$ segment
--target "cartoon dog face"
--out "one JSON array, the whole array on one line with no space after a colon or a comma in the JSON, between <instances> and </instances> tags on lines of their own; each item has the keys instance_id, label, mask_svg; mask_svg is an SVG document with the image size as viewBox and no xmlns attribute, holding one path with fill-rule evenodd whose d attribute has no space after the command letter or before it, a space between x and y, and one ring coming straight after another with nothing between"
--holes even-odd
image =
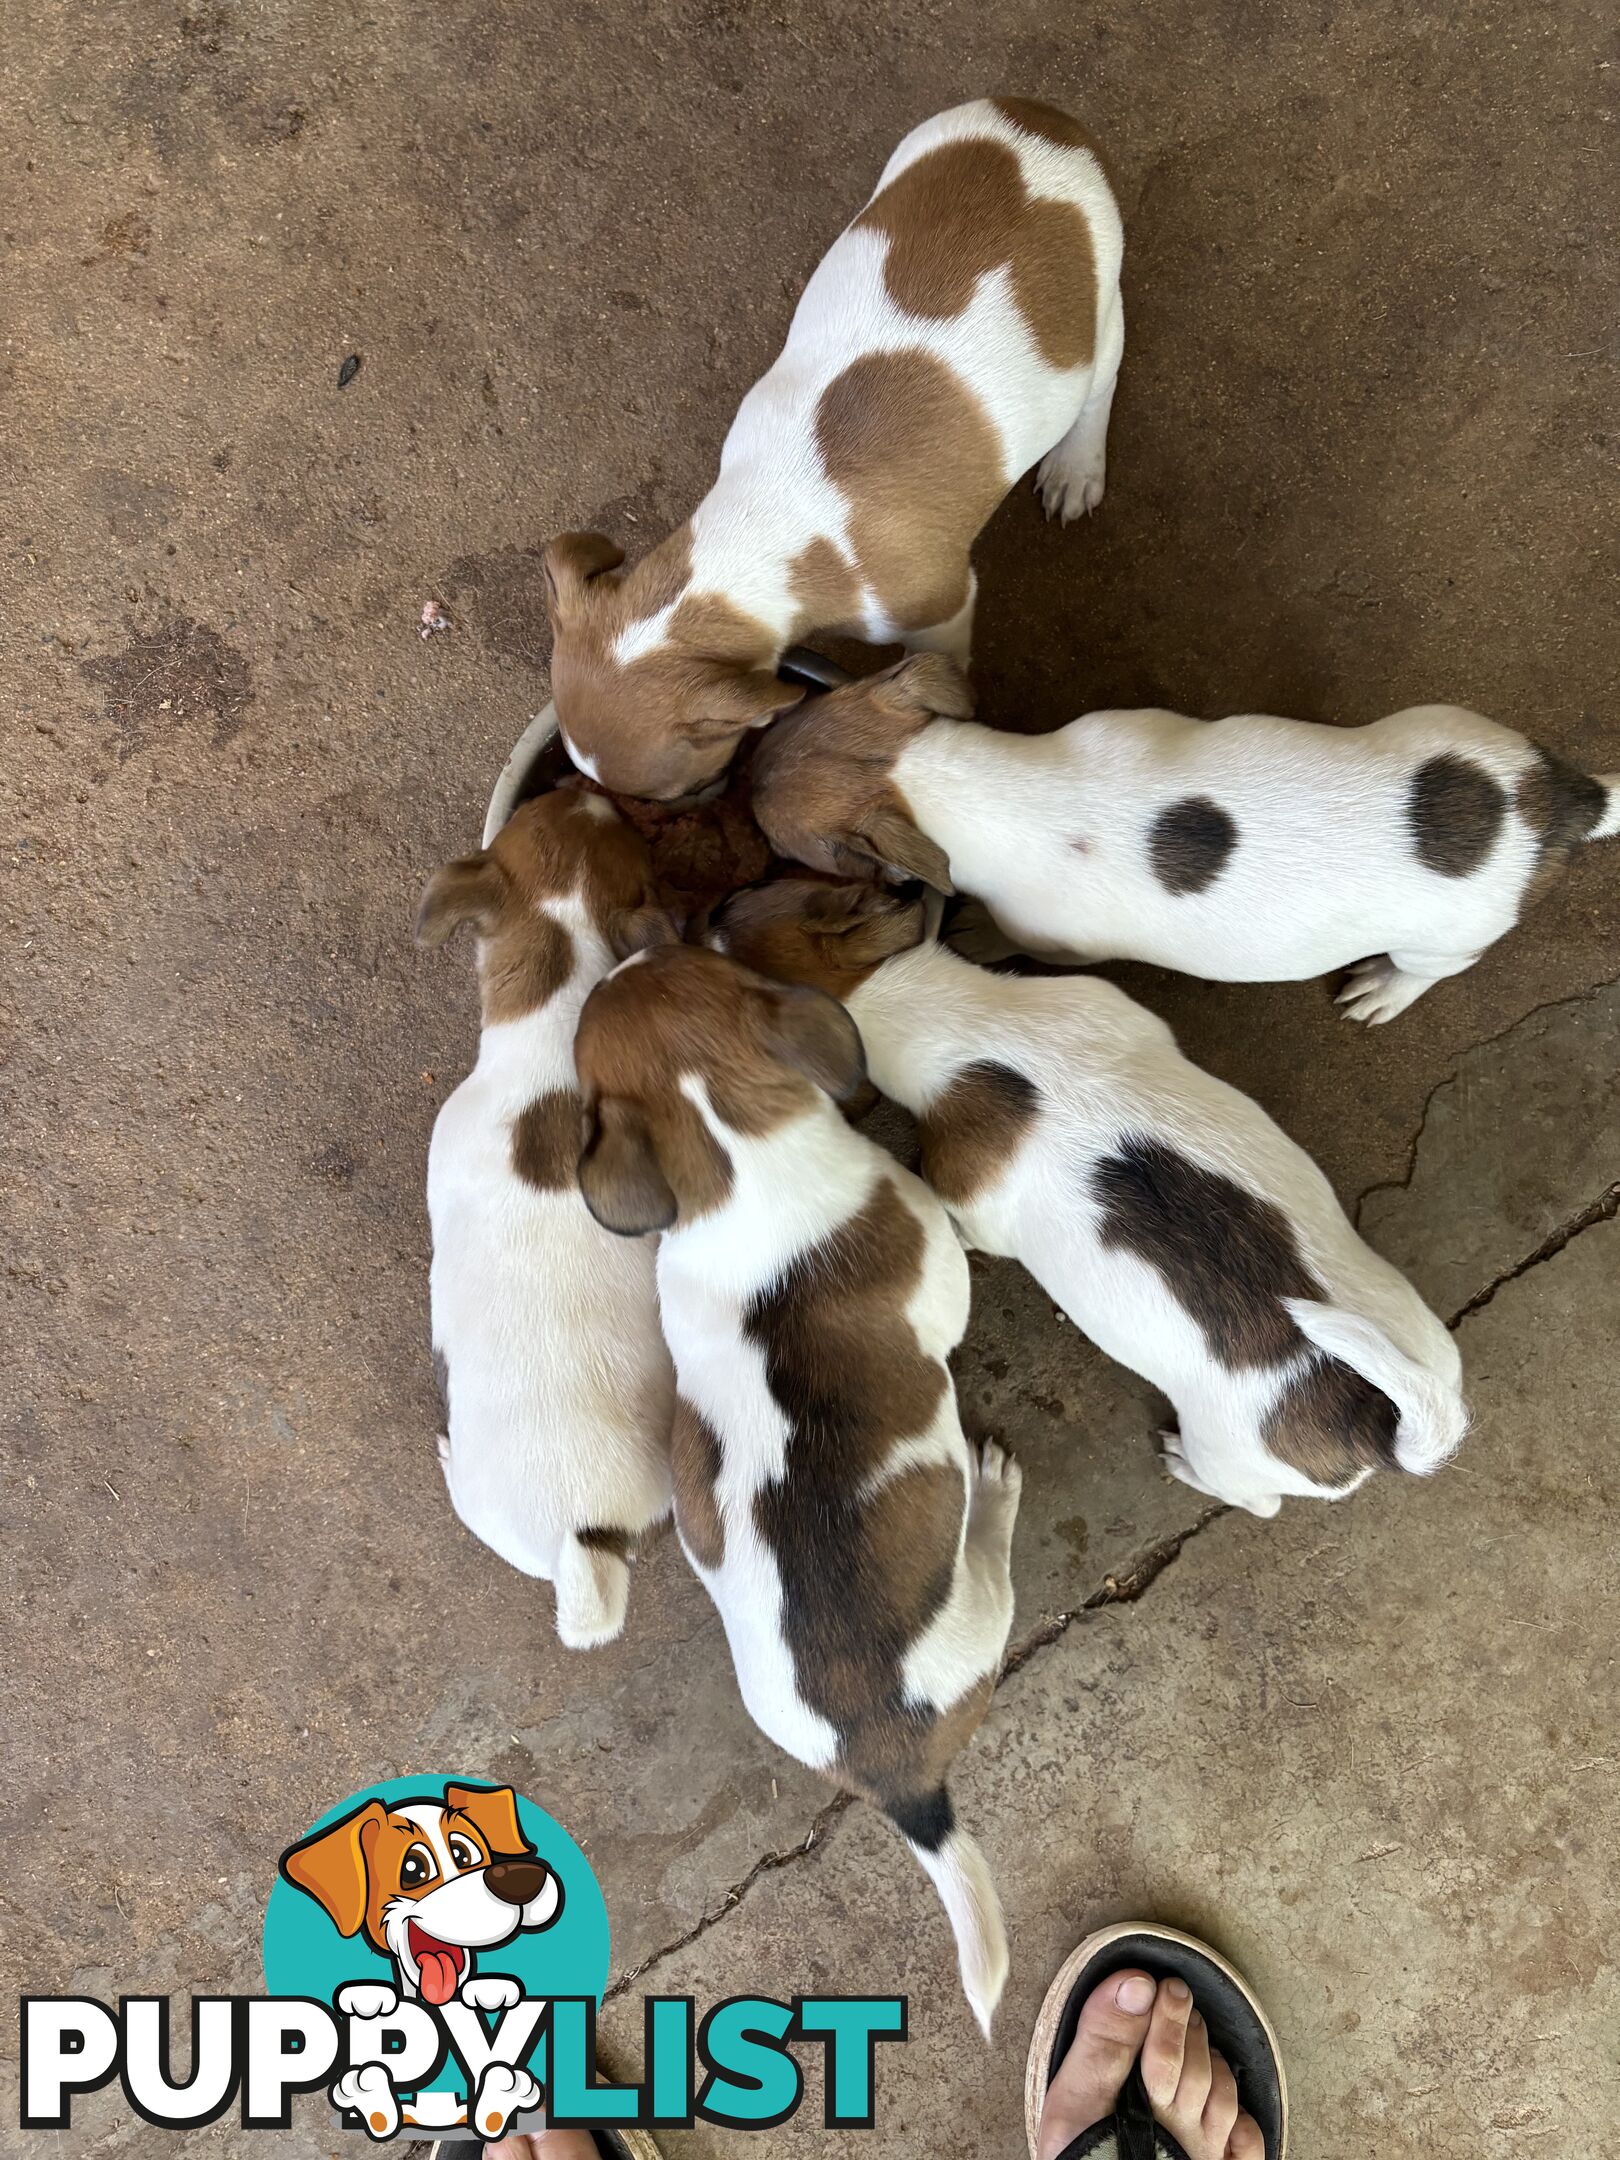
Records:
<instances>
[{"instance_id":1,"label":"cartoon dog face","mask_svg":"<svg viewBox=\"0 0 1620 2160\"><path fill-rule=\"evenodd\" d=\"M520 1931L549 1928L563 1910L562 1884L521 1833L513 1790L475 1788L451 1783L442 1798L409 1798L386 1805L376 1798L291 1848L281 1859L285 1878L316 1900L345 1937L361 1933L374 1948L395 1960L405 1991L437 2006L452 2000L473 1969L473 1952L507 1942Z\"/></svg>"}]
</instances>

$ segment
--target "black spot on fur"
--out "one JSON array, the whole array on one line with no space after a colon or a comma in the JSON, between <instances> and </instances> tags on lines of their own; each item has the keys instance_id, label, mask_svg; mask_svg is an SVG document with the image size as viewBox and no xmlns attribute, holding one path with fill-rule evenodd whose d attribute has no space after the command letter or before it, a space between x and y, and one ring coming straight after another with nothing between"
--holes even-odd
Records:
<instances>
[{"instance_id":1,"label":"black spot on fur","mask_svg":"<svg viewBox=\"0 0 1620 2160\"><path fill-rule=\"evenodd\" d=\"M435 1379L440 1399L447 1418L449 1411L449 1370L447 1360L441 1349L434 1347L432 1354Z\"/></svg>"},{"instance_id":2,"label":"black spot on fur","mask_svg":"<svg viewBox=\"0 0 1620 2160\"><path fill-rule=\"evenodd\" d=\"M1202 892L1215 880L1225 866L1237 839L1237 827L1229 814L1208 797L1191 797L1167 807L1154 821L1149 832L1149 857L1154 874L1165 890L1178 895Z\"/></svg>"},{"instance_id":3,"label":"black spot on fur","mask_svg":"<svg viewBox=\"0 0 1620 2160\"><path fill-rule=\"evenodd\" d=\"M1468 760L1447 751L1427 760L1413 775L1408 803L1408 821L1415 853L1424 865L1441 876L1461 878L1477 870L1492 850L1506 812L1506 793L1492 775Z\"/></svg>"},{"instance_id":4,"label":"black spot on fur","mask_svg":"<svg viewBox=\"0 0 1620 2160\"><path fill-rule=\"evenodd\" d=\"M1539 860L1526 889L1523 905L1529 905L1549 888L1577 848L1583 844L1604 816L1609 794L1603 783L1570 766L1539 745L1532 745L1536 761L1521 773L1515 787L1515 806L1537 838Z\"/></svg>"},{"instance_id":5,"label":"black spot on fur","mask_svg":"<svg viewBox=\"0 0 1620 2160\"><path fill-rule=\"evenodd\" d=\"M949 1792L943 1786L929 1794L884 1801L884 1809L906 1839L916 1846L931 1853L939 1851L955 1827L954 1811Z\"/></svg>"},{"instance_id":6,"label":"black spot on fur","mask_svg":"<svg viewBox=\"0 0 1620 2160\"><path fill-rule=\"evenodd\" d=\"M1154 1269L1202 1331L1212 1355L1232 1370L1280 1364L1304 1347L1304 1340L1280 1301L1286 1298L1319 1299L1321 1288L1301 1259L1291 1225L1280 1209L1224 1176L1207 1169L1159 1141L1134 1135L1091 1170L1092 1194L1104 1212L1100 1238L1105 1246L1130 1251Z\"/></svg>"}]
</instances>

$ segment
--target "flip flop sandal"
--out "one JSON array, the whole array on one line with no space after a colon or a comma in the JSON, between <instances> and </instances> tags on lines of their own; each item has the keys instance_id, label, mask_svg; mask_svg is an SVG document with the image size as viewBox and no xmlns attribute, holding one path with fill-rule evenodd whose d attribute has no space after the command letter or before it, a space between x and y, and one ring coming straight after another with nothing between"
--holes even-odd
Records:
<instances>
[{"instance_id":1,"label":"flip flop sandal","mask_svg":"<svg viewBox=\"0 0 1620 2160\"><path fill-rule=\"evenodd\" d=\"M1208 2028L1210 2044L1226 2058L1236 2076L1242 2108L1260 2125L1266 2160L1286 2160L1288 2116L1286 2079L1277 2037L1256 1995L1240 1974L1206 1943L1167 1927L1145 1923L1116 1925L1088 1936L1068 1959L1051 1986L1038 2017L1030 2049L1025 2085L1026 2127L1031 2160L1037 2155L1040 2117L1049 2083L1076 2036L1081 2008L1099 1983L1116 1971L1139 1968L1157 1979L1179 1977L1187 1983ZM1112 2115L1079 2135L1057 2158L1063 2160L1187 2160L1183 2149L1170 2133L1154 2122L1138 2064L1134 2064Z\"/></svg>"}]
</instances>

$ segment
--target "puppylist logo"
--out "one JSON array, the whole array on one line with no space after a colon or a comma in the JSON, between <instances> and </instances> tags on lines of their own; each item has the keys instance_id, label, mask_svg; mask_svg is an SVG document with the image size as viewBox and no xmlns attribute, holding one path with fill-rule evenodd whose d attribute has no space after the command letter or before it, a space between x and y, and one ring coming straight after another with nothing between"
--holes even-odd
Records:
<instances>
[{"instance_id":1,"label":"puppylist logo","mask_svg":"<svg viewBox=\"0 0 1620 2160\"><path fill-rule=\"evenodd\" d=\"M700 2017L691 1997L645 1998L642 2083L616 2086L595 2079L595 2021L610 1968L607 1906L586 1856L552 1816L510 1788L443 1776L386 1781L335 1805L282 1854L266 1912L263 1946L266 1996L192 1997L188 2079L176 2079L167 1998L122 1996L115 2008L86 1997L24 1997L21 2010L23 2129L68 2128L75 2098L118 2079L134 2113L156 2126L188 2130L219 2120L236 2102L243 2129L288 2129L294 2095L322 2091L344 2123L375 2141L463 2132L480 2139L549 2124L589 2128L770 2127L790 2119L804 2100L794 2041L822 2042L827 2127L874 2127L877 2041L907 2037L904 1997L731 1997Z\"/></svg>"}]
</instances>

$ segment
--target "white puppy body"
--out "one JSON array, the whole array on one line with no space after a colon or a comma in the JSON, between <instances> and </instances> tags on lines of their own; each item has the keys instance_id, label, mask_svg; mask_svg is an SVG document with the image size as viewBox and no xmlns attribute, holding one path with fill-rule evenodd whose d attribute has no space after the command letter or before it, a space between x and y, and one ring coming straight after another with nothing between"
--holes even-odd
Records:
<instances>
[{"instance_id":1,"label":"white puppy body","mask_svg":"<svg viewBox=\"0 0 1620 2160\"><path fill-rule=\"evenodd\" d=\"M1161 710L1094 712L1048 735L1022 737L951 719L934 720L899 751L891 776L918 827L948 855L953 884L980 899L1014 949L1092 959L1135 959L1220 981L1298 980L1362 962L1342 999L1354 1018L1390 1020L1439 978L1462 971L1516 922L1537 875L1581 840L1620 831L1620 799L1611 783L1573 774L1516 732L1454 705L1416 706L1364 727L1341 728L1251 714L1206 723Z\"/></svg>"},{"instance_id":2,"label":"white puppy body","mask_svg":"<svg viewBox=\"0 0 1620 2160\"><path fill-rule=\"evenodd\" d=\"M1180 1436L1167 1438L1167 1464L1185 1483L1261 1515L1275 1514L1284 1494L1337 1496L1359 1484L1377 1462L1342 1449L1303 1404L1304 1445L1267 1445L1268 1419L1289 1425L1289 1392L1337 1358L1391 1398L1399 1417L1385 1461L1416 1472L1435 1468L1459 1443L1466 1425L1454 1339L1400 1274L1359 1239L1318 1167L1250 1100L1183 1058L1165 1024L1110 984L1092 978L1032 979L991 975L932 944L888 960L850 998L875 1084L923 1120L925 1172L942 1188L968 1244L1020 1261L1098 1347L1163 1390L1179 1414ZM1165 1220L1175 1208L1194 1210L1194 1220Z\"/></svg>"}]
</instances>

